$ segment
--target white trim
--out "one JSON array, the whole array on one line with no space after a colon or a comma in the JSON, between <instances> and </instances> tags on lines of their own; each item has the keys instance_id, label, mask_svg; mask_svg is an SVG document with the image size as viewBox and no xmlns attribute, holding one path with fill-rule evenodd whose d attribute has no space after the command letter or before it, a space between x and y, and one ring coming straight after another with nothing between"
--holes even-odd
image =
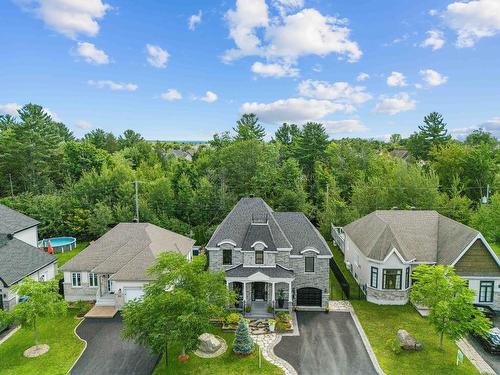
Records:
<instances>
[{"instance_id":1,"label":"white trim","mask_svg":"<svg viewBox=\"0 0 500 375\"><path fill-rule=\"evenodd\" d=\"M483 279L496 281L500 280L500 277L498 276L474 276L464 275L456 274L462 278L470 280L481 280Z\"/></svg>"},{"instance_id":2,"label":"white trim","mask_svg":"<svg viewBox=\"0 0 500 375\"><path fill-rule=\"evenodd\" d=\"M482 235L483 234L479 233L478 234L465 248L459 255L451 264L453 266L461 259L474 243L477 239L480 239L492 256L498 265L500 266L500 260L496 254Z\"/></svg>"},{"instance_id":3,"label":"white trim","mask_svg":"<svg viewBox=\"0 0 500 375\"><path fill-rule=\"evenodd\" d=\"M414 262L416 258L414 258L408 261L405 260L396 248L393 248L389 253L382 261L370 258L365 256L368 260L375 263L382 264L386 262L390 256L395 253L399 259L403 264L407 264L414 263Z\"/></svg>"},{"instance_id":4,"label":"white trim","mask_svg":"<svg viewBox=\"0 0 500 375\"><path fill-rule=\"evenodd\" d=\"M303 254L307 252L313 252L317 254L321 254L320 253L317 249L310 247L312 248L306 248L299 253Z\"/></svg>"},{"instance_id":5,"label":"white trim","mask_svg":"<svg viewBox=\"0 0 500 375\"><path fill-rule=\"evenodd\" d=\"M264 282L269 283L273 282L278 283L287 283L291 282L296 279L294 278L276 278L270 277L260 272L257 272L247 277L226 277L226 282L230 283L233 282L240 282L244 283L251 282Z\"/></svg>"},{"instance_id":6,"label":"white trim","mask_svg":"<svg viewBox=\"0 0 500 375\"><path fill-rule=\"evenodd\" d=\"M253 248L258 244L262 244L265 248L269 248L268 247L263 241L255 241L251 246L251 248Z\"/></svg>"},{"instance_id":7,"label":"white trim","mask_svg":"<svg viewBox=\"0 0 500 375\"><path fill-rule=\"evenodd\" d=\"M225 239L223 240L216 245L219 247L223 244L229 244L233 246L236 246L236 244L233 240L229 239Z\"/></svg>"},{"instance_id":8,"label":"white trim","mask_svg":"<svg viewBox=\"0 0 500 375\"><path fill-rule=\"evenodd\" d=\"M277 248L277 251L290 251L293 249L291 248Z\"/></svg>"},{"instance_id":9,"label":"white trim","mask_svg":"<svg viewBox=\"0 0 500 375\"><path fill-rule=\"evenodd\" d=\"M332 255L317 255L316 258L321 259L329 259L333 257ZM291 255L288 257L297 259L304 258L304 255Z\"/></svg>"}]
</instances>

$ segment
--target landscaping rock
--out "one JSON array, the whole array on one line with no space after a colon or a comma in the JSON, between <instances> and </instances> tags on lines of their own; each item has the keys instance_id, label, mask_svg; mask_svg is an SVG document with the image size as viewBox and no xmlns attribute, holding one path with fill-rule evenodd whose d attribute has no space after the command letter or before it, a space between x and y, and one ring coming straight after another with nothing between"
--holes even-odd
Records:
<instances>
[{"instance_id":1,"label":"landscaping rock","mask_svg":"<svg viewBox=\"0 0 500 375\"><path fill-rule=\"evenodd\" d=\"M218 338L213 335L208 333L203 333L205 334L200 335L198 339L199 343L198 350L202 352L210 354L214 353L221 348L222 344L219 340Z\"/></svg>"},{"instance_id":2,"label":"landscaping rock","mask_svg":"<svg viewBox=\"0 0 500 375\"><path fill-rule=\"evenodd\" d=\"M397 335L400 345L403 350L411 350L420 351L422 348L422 344L412 337L408 331L404 330L400 329L402 330L398 330Z\"/></svg>"},{"instance_id":3,"label":"landscaping rock","mask_svg":"<svg viewBox=\"0 0 500 375\"><path fill-rule=\"evenodd\" d=\"M31 347L24 351L23 355L28 358L32 358L40 356L48 352L50 348L49 347L48 345L44 344L39 344L41 345L36 345Z\"/></svg>"}]
</instances>

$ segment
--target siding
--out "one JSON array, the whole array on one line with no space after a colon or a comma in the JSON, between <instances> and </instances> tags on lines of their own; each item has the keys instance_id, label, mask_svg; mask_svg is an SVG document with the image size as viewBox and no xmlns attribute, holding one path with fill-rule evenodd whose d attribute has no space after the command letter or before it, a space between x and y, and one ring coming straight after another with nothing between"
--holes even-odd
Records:
<instances>
[{"instance_id":1,"label":"siding","mask_svg":"<svg viewBox=\"0 0 500 375\"><path fill-rule=\"evenodd\" d=\"M467 275L489 275L500 276L500 268L484 244L480 239L477 239L469 249L455 265L455 270L458 274Z\"/></svg>"}]
</instances>

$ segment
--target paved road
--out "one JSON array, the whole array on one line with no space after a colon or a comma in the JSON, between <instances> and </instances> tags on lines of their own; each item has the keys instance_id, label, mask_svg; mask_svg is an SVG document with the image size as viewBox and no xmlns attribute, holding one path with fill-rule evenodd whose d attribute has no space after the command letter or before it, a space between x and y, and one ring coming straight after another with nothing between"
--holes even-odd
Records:
<instances>
[{"instance_id":1,"label":"paved road","mask_svg":"<svg viewBox=\"0 0 500 375\"><path fill-rule=\"evenodd\" d=\"M349 312L332 312L328 314L320 312L297 312L299 324L300 336L283 337L281 341L274 349L275 354L289 362L297 371L301 375L373 375L377 374Z\"/></svg>"},{"instance_id":2,"label":"paved road","mask_svg":"<svg viewBox=\"0 0 500 375\"><path fill-rule=\"evenodd\" d=\"M134 342L124 340L120 335L122 324L121 316L118 314L112 319L86 319L77 329L77 334L83 339L87 341L87 348L71 372L72 375L109 375L113 374L128 375L150 375L154 369L158 359L158 355L152 353L148 350L133 343Z\"/></svg>"},{"instance_id":3,"label":"paved road","mask_svg":"<svg viewBox=\"0 0 500 375\"><path fill-rule=\"evenodd\" d=\"M481 356L492 368L497 374L500 374L500 355L491 354L485 351L479 341L473 337L469 337L468 340L471 344ZM496 318L495 316L494 326L500 327L500 314L497 314Z\"/></svg>"}]
</instances>

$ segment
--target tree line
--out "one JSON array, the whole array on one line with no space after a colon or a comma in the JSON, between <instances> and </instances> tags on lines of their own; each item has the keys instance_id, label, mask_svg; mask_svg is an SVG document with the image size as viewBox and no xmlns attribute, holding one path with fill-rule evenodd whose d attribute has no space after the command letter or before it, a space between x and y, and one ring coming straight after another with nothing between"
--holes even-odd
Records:
<instances>
[{"instance_id":1,"label":"tree line","mask_svg":"<svg viewBox=\"0 0 500 375\"><path fill-rule=\"evenodd\" d=\"M500 187L498 141L493 135L480 129L473 132L463 141L454 140L449 136L443 117L435 112L428 115L414 133L406 139L395 133L387 143L371 139L349 138L331 141L322 124L311 122L301 125L285 123L269 138L255 114L244 114L230 132L215 134L212 140L194 150L188 145L171 142L150 142L131 129L118 136L100 129L94 129L78 140L64 124L53 120L39 105L27 104L18 111L18 116L0 115L0 202L40 220L40 236L71 235L86 239L94 239L118 222L131 221L135 218L134 181L138 181L140 219L193 237L200 243L205 243L213 231L240 197L251 195L263 197L275 210L302 211L329 237L330 223L344 225L376 209L432 209L479 230L491 241L500 241ZM191 149L192 161L173 155L171 150L177 148ZM406 160L391 156L389 152L399 149L409 150L410 157ZM484 205L480 200L488 194L490 199Z\"/></svg>"}]
</instances>

